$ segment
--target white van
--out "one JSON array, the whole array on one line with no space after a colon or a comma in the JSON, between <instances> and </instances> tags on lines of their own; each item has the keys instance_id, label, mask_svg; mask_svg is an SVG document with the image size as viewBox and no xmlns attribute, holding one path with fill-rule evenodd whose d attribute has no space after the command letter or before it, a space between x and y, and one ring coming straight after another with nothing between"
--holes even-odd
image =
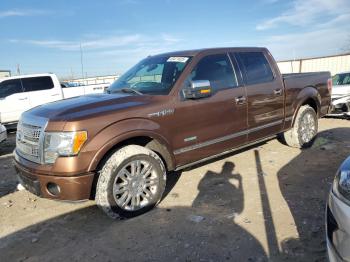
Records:
<instances>
[{"instance_id":1,"label":"white van","mask_svg":"<svg viewBox=\"0 0 350 262\"><path fill-rule=\"evenodd\" d=\"M33 75L24 75L4 78L0 79L0 120L2 124L7 125L17 123L22 113L31 108L50 102L91 93L100 93L104 92L104 89L108 87L108 84L103 84L72 87L61 85L56 75L54 74L37 74Z\"/></svg>"}]
</instances>

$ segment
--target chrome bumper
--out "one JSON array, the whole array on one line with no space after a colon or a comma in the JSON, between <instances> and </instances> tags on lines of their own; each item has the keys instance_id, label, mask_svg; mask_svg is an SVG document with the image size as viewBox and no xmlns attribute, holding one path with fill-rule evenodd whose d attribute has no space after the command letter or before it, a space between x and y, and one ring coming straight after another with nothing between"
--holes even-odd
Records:
<instances>
[{"instance_id":1,"label":"chrome bumper","mask_svg":"<svg viewBox=\"0 0 350 262\"><path fill-rule=\"evenodd\" d=\"M327 244L328 255L331 262L336 261L350 261L350 206L345 203L339 199L331 192L329 198L327 209L326 220Z\"/></svg>"}]
</instances>

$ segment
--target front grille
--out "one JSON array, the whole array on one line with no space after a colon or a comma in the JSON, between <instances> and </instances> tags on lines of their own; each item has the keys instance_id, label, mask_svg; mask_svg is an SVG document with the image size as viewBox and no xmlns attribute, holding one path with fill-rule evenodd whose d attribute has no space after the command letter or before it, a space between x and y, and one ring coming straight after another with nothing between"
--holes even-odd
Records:
<instances>
[{"instance_id":1,"label":"front grille","mask_svg":"<svg viewBox=\"0 0 350 262\"><path fill-rule=\"evenodd\" d=\"M42 132L42 127L33 125L31 125L21 122L20 121L17 127L16 146L17 152L24 158L31 161L38 163L42 162L41 161L40 140Z\"/></svg>"},{"instance_id":2,"label":"front grille","mask_svg":"<svg viewBox=\"0 0 350 262\"><path fill-rule=\"evenodd\" d=\"M39 143L40 133L41 135L41 129L40 127L24 124L22 124L22 133L24 138L28 141L36 143Z\"/></svg>"}]
</instances>

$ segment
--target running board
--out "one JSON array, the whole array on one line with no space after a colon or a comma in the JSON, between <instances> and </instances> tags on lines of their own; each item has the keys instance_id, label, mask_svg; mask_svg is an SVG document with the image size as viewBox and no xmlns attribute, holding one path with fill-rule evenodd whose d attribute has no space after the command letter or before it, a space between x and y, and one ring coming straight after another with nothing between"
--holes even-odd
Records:
<instances>
[{"instance_id":1,"label":"running board","mask_svg":"<svg viewBox=\"0 0 350 262\"><path fill-rule=\"evenodd\" d=\"M265 141L270 140L277 137L277 135L271 135L273 136L269 136L262 139L256 140L247 144L240 146L236 148L231 149L215 155L207 157L197 161L187 164L178 167L173 171L178 171L195 165L211 160L222 156L236 151L240 150Z\"/></svg>"}]
</instances>

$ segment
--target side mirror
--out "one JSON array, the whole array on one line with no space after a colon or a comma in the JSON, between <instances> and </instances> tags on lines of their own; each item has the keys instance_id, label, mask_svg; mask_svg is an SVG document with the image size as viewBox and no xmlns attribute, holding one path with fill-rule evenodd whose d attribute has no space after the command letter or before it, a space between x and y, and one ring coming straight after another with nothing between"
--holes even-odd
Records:
<instances>
[{"instance_id":1,"label":"side mirror","mask_svg":"<svg viewBox=\"0 0 350 262\"><path fill-rule=\"evenodd\" d=\"M211 86L209 80L194 80L196 81L191 81L190 85L188 88L184 88L183 90L183 94L185 99L196 99L203 98L211 96L212 92Z\"/></svg>"}]
</instances>

